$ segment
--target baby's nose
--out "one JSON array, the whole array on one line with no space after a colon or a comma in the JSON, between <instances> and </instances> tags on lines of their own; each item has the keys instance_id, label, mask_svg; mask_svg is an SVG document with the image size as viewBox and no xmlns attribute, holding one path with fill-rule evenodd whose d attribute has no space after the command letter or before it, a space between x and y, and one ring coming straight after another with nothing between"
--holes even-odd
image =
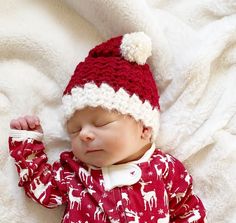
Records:
<instances>
[{"instance_id":1,"label":"baby's nose","mask_svg":"<svg viewBox=\"0 0 236 223\"><path fill-rule=\"evenodd\" d=\"M90 127L83 127L80 132L80 136L79 134L81 140L87 142L87 141L91 141L95 139L95 136Z\"/></svg>"}]
</instances>

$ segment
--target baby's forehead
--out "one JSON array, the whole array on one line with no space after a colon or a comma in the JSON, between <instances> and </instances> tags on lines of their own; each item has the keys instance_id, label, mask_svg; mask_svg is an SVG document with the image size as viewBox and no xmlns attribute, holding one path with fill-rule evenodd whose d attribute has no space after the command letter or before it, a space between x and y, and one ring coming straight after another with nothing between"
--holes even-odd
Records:
<instances>
[{"instance_id":1,"label":"baby's forehead","mask_svg":"<svg viewBox=\"0 0 236 223\"><path fill-rule=\"evenodd\" d=\"M91 116L95 115L95 116L97 115L102 117L102 116L106 117L104 116L124 116L124 117L128 116L121 113L114 109L108 109L101 106L94 107L88 106L86 107L81 109L77 109L74 114L74 116Z\"/></svg>"}]
</instances>

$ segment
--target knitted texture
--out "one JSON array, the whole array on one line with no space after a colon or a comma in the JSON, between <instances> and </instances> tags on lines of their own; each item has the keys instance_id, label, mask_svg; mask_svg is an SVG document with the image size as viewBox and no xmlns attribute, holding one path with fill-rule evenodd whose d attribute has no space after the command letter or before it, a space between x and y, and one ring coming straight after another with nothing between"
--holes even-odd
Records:
<instances>
[{"instance_id":1,"label":"knitted texture","mask_svg":"<svg viewBox=\"0 0 236 223\"><path fill-rule=\"evenodd\" d=\"M133 33L116 37L102 43L91 50L83 62L78 64L63 94L63 102L65 114L67 121L77 109L82 109L87 106L97 107L101 106L110 110L114 109L124 114L128 114L132 116L137 120L143 121L146 126L152 127L154 139L156 137L159 126L159 97L157 87L148 64L144 63L151 52L149 49L151 45L150 39L143 33Z\"/></svg>"},{"instance_id":2,"label":"knitted texture","mask_svg":"<svg viewBox=\"0 0 236 223\"><path fill-rule=\"evenodd\" d=\"M143 65L139 65L134 62L130 62L122 58L120 51L120 47L122 36L111 39L97 46L89 52L89 54L85 61L78 64L70 81L63 94L70 94L72 89L76 86L83 86L87 83L91 82L95 83L99 88L102 83L106 83L112 87L117 92L120 88L124 88L130 95L136 94L144 104L145 100L149 101L153 108L158 107L159 109L159 105L158 101L159 97L155 81L154 80L148 64Z\"/></svg>"}]
</instances>

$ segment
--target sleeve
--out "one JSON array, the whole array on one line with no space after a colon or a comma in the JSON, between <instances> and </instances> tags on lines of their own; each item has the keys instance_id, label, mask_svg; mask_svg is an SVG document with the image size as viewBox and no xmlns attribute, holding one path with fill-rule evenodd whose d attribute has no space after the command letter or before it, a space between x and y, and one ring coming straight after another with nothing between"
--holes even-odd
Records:
<instances>
[{"instance_id":1,"label":"sleeve","mask_svg":"<svg viewBox=\"0 0 236 223\"><path fill-rule=\"evenodd\" d=\"M166 156L166 168L164 174L164 178L166 182L166 188L168 195L169 199L170 221L172 223L185 223L189 222L200 223L206 223L206 211L201 201L193 192L192 178L187 171L181 162L170 155L168 153Z\"/></svg>"},{"instance_id":2,"label":"sleeve","mask_svg":"<svg viewBox=\"0 0 236 223\"><path fill-rule=\"evenodd\" d=\"M59 162L56 162L52 165L47 163L48 160L46 155L44 152L44 146L41 140L43 136L41 133L31 131L19 130L11 130L9 140L9 147L10 155L14 158L15 162L19 176L19 186L24 188L27 195L29 197L33 200L48 208L53 208L66 202L67 200L67 188L65 180L65 172Z\"/></svg>"}]
</instances>

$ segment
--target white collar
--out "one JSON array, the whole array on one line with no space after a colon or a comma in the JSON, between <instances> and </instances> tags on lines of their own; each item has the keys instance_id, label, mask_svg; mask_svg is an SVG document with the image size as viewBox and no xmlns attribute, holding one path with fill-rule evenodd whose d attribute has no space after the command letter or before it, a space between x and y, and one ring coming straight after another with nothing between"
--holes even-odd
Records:
<instances>
[{"instance_id":1,"label":"white collar","mask_svg":"<svg viewBox=\"0 0 236 223\"><path fill-rule=\"evenodd\" d=\"M137 164L145 162L147 162L155 151L155 144L153 143L152 145L139 160L128 162L129 163L119 164L113 165L101 168L104 180L104 186L105 190L110 190L116 187L126 186L135 184L139 181L142 175L142 172L140 168Z\"/></svg>"}]
</instances>

